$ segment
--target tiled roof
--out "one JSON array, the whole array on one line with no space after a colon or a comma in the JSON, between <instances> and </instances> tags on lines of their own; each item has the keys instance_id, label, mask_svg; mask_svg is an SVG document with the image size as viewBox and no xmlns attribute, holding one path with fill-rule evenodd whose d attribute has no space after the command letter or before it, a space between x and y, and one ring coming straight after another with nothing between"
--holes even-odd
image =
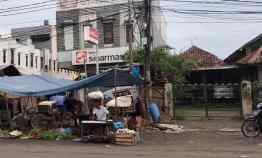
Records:
<instances>
[{"instance_id":1,"label":"tiled roof","mask_svg":"<svg viewBox=\"0 0 262 158\"><path fill-rule=\"evenodd\" d=\"M257 49L258 50L245 54L247 55L236 62L238 64L257 64L262 63L262 48L261 48Z\"/></svg>"},{"instance_id":2,"label":"tiled roof","mask_svg":"<svg viewBox=\"0 0 262 158\"><path fill-rule=\"evenodd\" d=\"M259 48L262 44L262 34L259 34L259 35L252 39L235 51L224 60L226 63L233 64L240 60L242 59L240 58L243 58L246 54L247 49L249 49L254 52L254 50L260 49Z\"/></svg>"},{"instance_id":3,"label":"tiled roof","mask_svg":"<svg viewBox=\"0 0 262 158\"><path fill-rule=\"evenodd\" d=\"M195 46L193 46L181 54L180 55L186 58L193 59L191 60L196 60L199 64L200 67L206 67L215 66L219 66L224 65L224 64L223 60L220 59L215 55L207 51L202 49Z\"/></svg>"}]
</instances>

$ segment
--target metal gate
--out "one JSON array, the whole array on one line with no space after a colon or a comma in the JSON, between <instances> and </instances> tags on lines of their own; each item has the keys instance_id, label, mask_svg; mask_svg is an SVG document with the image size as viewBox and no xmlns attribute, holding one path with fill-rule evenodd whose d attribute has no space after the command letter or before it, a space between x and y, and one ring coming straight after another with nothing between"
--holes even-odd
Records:
<instances>
[{"instance_id":1,"label":"metal gate","mask_svg":"<svg viewBox=\"0 0 262 158\"><path fill-rule=\"evenodd\" d=\"M240 117L242 112L241 103L241 90L239 84L175 84L174 87L174 97L175 115L177 119L182 119L198 117L203 118L227 118Z\"/></svg>"}]
</instances>

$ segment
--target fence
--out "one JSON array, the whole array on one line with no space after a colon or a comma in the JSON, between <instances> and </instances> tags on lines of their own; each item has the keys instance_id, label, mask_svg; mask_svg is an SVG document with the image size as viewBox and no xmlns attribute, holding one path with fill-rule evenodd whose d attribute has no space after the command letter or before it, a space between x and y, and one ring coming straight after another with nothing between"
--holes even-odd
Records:
<instances>
[{"instance_id":1,"label":"fence","mask_svg":"<svg viewBox=\"0 0 262 158\"><path fill-rule=\"evenodd\" d=\"M174 88L174 97L175 115L178 120L180 118L191 117L241 117L241 90L239 84L175 84L173 90Z\"/></svg>"}]
</instances>

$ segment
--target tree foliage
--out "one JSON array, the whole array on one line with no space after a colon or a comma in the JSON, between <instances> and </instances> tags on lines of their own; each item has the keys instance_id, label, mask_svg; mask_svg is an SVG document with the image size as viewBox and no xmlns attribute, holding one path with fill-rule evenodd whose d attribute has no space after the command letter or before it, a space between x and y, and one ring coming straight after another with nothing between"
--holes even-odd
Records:
<instances>
[{"instance_id":1,"label":"tree foliage","mask_svg":"<svg viewBox=\"0 0 262 158\"><path fill-rule=\"evenodd\" d=\"M162 76L164 75L166 77L170 80L176 82L183 82L186 80L186 76L189 71L193 68L197 66L197 62L183 57L178 55L175 55L171 54L169 50L163 48L153 49L151 56L151 71L153 75ZM144 59L145 61L144 54L144 49L134 50L134 62L141 63L139 64L144 64Z\"/></svg>"}]
</instances>

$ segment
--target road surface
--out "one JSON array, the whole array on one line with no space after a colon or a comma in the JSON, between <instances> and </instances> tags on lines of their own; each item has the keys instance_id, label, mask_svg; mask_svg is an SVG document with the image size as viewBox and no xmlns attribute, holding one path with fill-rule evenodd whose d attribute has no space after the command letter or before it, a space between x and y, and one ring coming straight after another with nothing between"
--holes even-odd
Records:
<instances>
[{"instance_id":1,"label":"road surface","mask_svg":"<svg viewBox=\"0 0 262 158\"><path fill-rule=\"evenodd\" d=\"M153 132L147 131L144 138L145 142L144 144L135 146L120 146L100 144L90 144L70 142L61 142L53 141L55 142L40 141L18 140L5 140L7 139L0 140L0 148L1 158L60 158L133 158L137 157L154 158L262 158L262 136L255 139L248 139L243 137L240 132L221 132L221 131L212 129L206 130L200 129L202 130L188 131L178 134L168 134L161 132Z\"/></svg>"}]
</instances>

